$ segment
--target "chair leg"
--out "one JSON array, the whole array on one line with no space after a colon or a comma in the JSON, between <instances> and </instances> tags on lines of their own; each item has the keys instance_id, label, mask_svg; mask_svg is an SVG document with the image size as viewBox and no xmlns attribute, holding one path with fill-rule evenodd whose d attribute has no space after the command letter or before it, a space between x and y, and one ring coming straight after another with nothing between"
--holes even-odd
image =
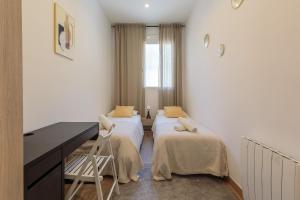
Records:
<instances>
[{"instance_id":1,"label":"chair leg","mask_svg":"<svg viewBox=\"0 0 300 200\"><path fill-rule=\"evenodd\" d=\"M75 181L74 181L67 193L66 197L65 195L65 200L72 200L75 194L77 193L84 183L84 181L79 182L74 184Z\"/></svg>"},{"instance_id":2,"label":"chair leg","mask_svg":"<svg viewBox=\"0 0 300 200\"><path fill-rule=\"evenodd\" d=\"M68 190L66 195L65 200L71 200L73 195L75 194L73 193L76 193L81 185L82 184L85 182L81 181L81 184L79 178L77 177L73 182L69 189Z\"/></svg>"},{"instance_id":3,"label":"chair leg","mask_svg":"<svg viewBox=\"0 0 300 200\"><path fill-rule=\"evenodd\" d=\"M113 172L114 183L116 183L115 188L116 193L119 195L120 195L120 192L118 183L118 179L116 171L116 167L115 165L113 153L112 146L109 138L108 142L108 146L110 155L112 156L111 160L112 174Z\"/></svg>"},{"instance_id":4,"label":"chair leg","mask_svg":"<svg viewBox=\"0 0 300 200\"><path fill-rule=\"evenodd\" d=\"M103 195L102 191L101 184L99 177L98 168L96 162L96 160L94 159L92 159L92 162L94 170L94 175L96 188L97 194L97 199L99 200L103 200Z\"/></svg>"},{"instance_id":5,"label":"chair leg","mask_svg":"<svg viewBox=\"0 0 300 200\"><path fill-rule=\"evenodd\" d=\"M74 195L76 195L73 193L76 193L84 183L85 182L81 180L82 175L87 165L90 160L88 157L84 162L81 168L80 169L79 173L75 179L74 180L65 197L65 200L71 200L73 196Z\"/></svg>"},{"instance_id":6,"label":"chair leg","mask_svg":"<svg viewBox=\"0 0 300 200\"><path fill-rule=\"evenodd\" d=\"M72 196L74 191L76 187L76 184L75 186L74 181L71 186L67 192L66 197L65 195L65 200L71 200L71 196Z\"/></svg>"},{"instance_id":7,"label":"chair leg","mask_svg":"<svg viewBox=\"0 0 300 200\"><path fill-rule=\"evenodd\" d=\"M101 181L100 183L99 177L97 181L96 179L96 185L97 195L97 199L99 200L103 200L103 195L101 185Z\"/></svg>"},{"instance_id":8,"label":"chair leg","mask_svg":"<svg viewBox=\"0 0 300 200\"><path fill-rule=\"evenodd\" d=\"M115 184L116 182L115 189L116 192L119 196L120 194L120 193L118 181L116 170L114 159L113 157L111 163L112 171Z\"/></svg>"}]
</instances>

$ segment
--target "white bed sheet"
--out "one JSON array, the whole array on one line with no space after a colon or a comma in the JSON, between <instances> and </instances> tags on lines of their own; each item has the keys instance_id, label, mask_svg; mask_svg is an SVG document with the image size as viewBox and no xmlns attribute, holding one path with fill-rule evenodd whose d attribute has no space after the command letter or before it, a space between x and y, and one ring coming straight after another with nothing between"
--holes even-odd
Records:
<instances>
[{"instance_id":1,"label":"white bed sheet","mask_svg":"<svg viewBox=\"0 0 300 200\"><path fill-rule=\"evenodd\" d=\"M180 125L177 118L168 118L163 115L157 115L153 126L154 146L152 168L152 173L154 180L163 180L172 178L171 174L174 173L183 175L194 174L209 174L222 177L224 176L228 176L227 155L225 146L219 137L203 126L201 125L197 125L198 133L191 133L186 131L182 132L176 131L174 127Z\"/></svg>"},{"instance_id":2,"label":"white bed sheet","mask_svg":"<svg viewBox=\"0 0 300 200\"><path fill-rule=\"evenodd\" d=\"M110 119L116 124L116 126L113 131L113 136L119 136L126 137L130 138L130 139L135 146L138 151L139 151L143 140L144 133L143 126L141 120L141 116L139 115L137 115L130 118L121 118L107 117Z\"/></svg>"}]
</instances>

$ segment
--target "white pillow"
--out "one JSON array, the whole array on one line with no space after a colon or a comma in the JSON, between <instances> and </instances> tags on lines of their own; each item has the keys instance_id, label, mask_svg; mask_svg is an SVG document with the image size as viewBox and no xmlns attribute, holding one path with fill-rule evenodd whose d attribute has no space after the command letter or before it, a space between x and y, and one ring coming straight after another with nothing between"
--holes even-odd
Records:
<instances>
[{"instance_id":1,"label":"white pillow","mask_svg":"<svg viewBox=\"0 0 300 200\"><path fill-rule=\"evenodd\" d=\"M176 126L174 127L176 131L181 132L186 131L186 128L182 125L178 125L180 126Z\"/></svg>"},{"instance_id":2,"label":"white pillow","mask_svg":"<svg viewBox=\"0 0 300 200\"><path fill-rule=\"evenodd\" d=\"M164 110L158 110L157 113L157 115L164 115Z\"/></svg>"},{"instance_id":3,"label":"white pillow","mask_svg":"<svg viewBox=\"0 0 300 200\"><path fill-rule=\"evenodd\" d=\"M133 112L133 116L137 116L138 115L138 111L134 110Z\"/></svg>"},{"instance_id":4,"label":"white pillow","mask_svg":"<svg viewBox=\"0 0 300 200\"><path fill-rule=\"evenodd\" d=\"M114 110L113 110L107 114L108 117L112 117L114 113Z\"/></svg>"},{"instance_id":5,"label":"white pillow","mask_svg":"<svg viewBox=\"0 0 300 200\"><path fill-rule=\"evenodd\" d=\"M181 117L177 119L179 120L178 121L183 127L184 125L184 128L190 132L195 133L197 132L197 128L193 123L192 121Z\"/></svg>"},{"instance_id":6,"label":"white pillow","mask_svg":"<svg viewBox=\"0 0 300 200\"><path fill-rule=\"evenodd\" d=\"M104 129L109 130L114 126L114 123L108 118L103 115L102 114L99 118L100 129Z\"/></svg>"}]
</instances>

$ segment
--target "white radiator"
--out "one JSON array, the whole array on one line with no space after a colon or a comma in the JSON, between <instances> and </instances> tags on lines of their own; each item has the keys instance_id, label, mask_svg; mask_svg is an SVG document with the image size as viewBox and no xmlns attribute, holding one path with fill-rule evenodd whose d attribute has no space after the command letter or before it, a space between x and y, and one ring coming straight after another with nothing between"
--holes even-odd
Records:
<instances>
[{"instance_id":1,"label":"white radiator","mask_svg":"<svg viewBox=\"0 0 300 200\"><path fill-rule=\"evenodd\" d=\"M273 149L263 144L252 139L243 137L242 140L242 183L244 200L300 200L300 162Z\"/></svg>"}]
</instances>

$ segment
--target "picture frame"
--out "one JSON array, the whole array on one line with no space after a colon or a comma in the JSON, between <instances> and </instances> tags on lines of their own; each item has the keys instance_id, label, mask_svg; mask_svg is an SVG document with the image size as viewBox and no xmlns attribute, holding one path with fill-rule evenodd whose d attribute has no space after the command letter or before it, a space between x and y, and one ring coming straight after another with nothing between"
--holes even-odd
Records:
<instances>
[{"instance_id":1,"label":"picture frame","mask_svg":"<svg viewBox=\"0 0 300 200\"><path fill-rule=\"evenodd\" d=\"M66 12L64 8L59 5L58 3L54 3L54 50L56 54L63 56L71 60L75 59L74 58L75 38L75 21L73 17Z\"/></svg>"}]
</instances>

